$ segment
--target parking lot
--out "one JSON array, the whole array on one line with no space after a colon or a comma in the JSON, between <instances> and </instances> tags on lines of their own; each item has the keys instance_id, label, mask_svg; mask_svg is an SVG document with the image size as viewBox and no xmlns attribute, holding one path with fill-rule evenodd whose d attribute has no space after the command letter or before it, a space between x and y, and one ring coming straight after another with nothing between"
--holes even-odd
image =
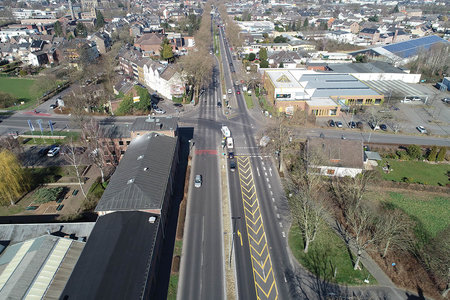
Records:
<instances>
[{"instance_id":1,"label":"parking lot","mask_svg":"<svg viewBox=\"0 0 450 300\"><path fill-rule=\"evenodd\" d=\"M427 101L413 101L406 103L401 103L398 99L389 101L385 100L385 104L377 108L377 115L381 116L385 115L379 125L386 124L386 132L394 132L397 128L399 133L413 134L422 135L417 129L418 126L423 126L427 130L428 134L439 136L446 136L450 135L450 105L440 100L446 97L450 97L450 92L440 92L430 85L415 85L422 90L423 95L428 95ZM349 122L362 122L364 126L363 130L370 130L368 115L357 111L354 115L349 112L341 112L341 116L337 117L322 118L318 118L316 124L322 127L329 127L328 122L331 119L335 121L341 121L344 128L350 129ZM359 130L358 127L352 130Z\"/></svg>"},{"instance_id":2,"label":"parking lot","mask_svg":"<svg viewBox=\"0 0 450 300\"><path fill-rule=\"evenodd\" d=\"M40 166L44 167L51 166L61 166L70 165L70 163L67 159L66 148L65 150L64 145L61 149L62 151L55 156L49 157L45 151L42 151L42 149L48 149L48 145L29 146L25 145L23 151L19 156L21 161L25 167L36 167ZM81 147L76 147L80 149L75 152L79 155L80 163L85 165L89 164L88 158L86 152L81 150Z\"/></svg>"}]
</instances>

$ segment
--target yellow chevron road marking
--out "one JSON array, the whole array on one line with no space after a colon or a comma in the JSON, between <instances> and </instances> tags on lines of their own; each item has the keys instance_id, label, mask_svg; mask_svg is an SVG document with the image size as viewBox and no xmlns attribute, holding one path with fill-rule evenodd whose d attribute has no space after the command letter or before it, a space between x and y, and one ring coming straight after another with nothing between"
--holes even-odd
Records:
<instances>
[{"instance_id":1,"label":"yellow chevron road marking","mask_svg":"<svg viewBox=\"0 0 450 300\"><path fill-rule=\"evenodd\" d=\"M254 233L257 235L258 235L258 233L262 226L262 224L260 224L260 225L256 231L254 230L253 229L251 226L247 225L247 227L249 227L253 232Z\"/></svg>"}]
</instances>

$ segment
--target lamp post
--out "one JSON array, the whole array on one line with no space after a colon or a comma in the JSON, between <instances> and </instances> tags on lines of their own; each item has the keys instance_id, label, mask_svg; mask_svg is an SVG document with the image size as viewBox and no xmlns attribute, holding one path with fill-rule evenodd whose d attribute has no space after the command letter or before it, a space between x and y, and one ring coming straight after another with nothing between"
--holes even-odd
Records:
<instances>
[{"instance_id":1,"label":"lamp post","mask_svg":"<svg viewBox=\"0 0 450 300\"><path fill-rule=\"evenodd\" d=\"M241 217L239 216L235 217L232 217L233 222L233 226L232 241L231 240L232 245L230 251L230 268L231 266L232 256L233 252L234 242L235 230L236 224L236 220L241 219Z\"/></svg>"}]
</instances>

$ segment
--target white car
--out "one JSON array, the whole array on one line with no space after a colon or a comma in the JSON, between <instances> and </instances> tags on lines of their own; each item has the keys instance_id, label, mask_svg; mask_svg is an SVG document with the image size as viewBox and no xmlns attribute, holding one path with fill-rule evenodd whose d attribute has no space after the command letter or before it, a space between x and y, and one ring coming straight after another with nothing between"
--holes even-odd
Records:
<instances>
[{"instance_id":1,"label":"white car","mask_svg":"<svg viewBox=\"0 0 450 300\"><path fill-rule=\"evenodd\" d=\"M161 114L165 114L167 112L160 108L156 108L154 109L155 113Z\"/></svg>"},{"instance_id":2,"label":"white car","mask_svg":"<svg viewBox=\"0 0 450 300\"><path fill-rule=\"evenodd\" d=\"M202 184L202 176L197 174L195 177L194 181L194 185L196 188L200 188Z\"/></svg>"},{"instance_id":3,"label":"white car","mask_svg":"<svg viewBox=\"0 0 450 300\"><path fill-rule=\"evenodd\" d=\"M427 132L428 131L424 128L426 127L421 126L417 126L416 129L421 133L426 134Z\"/></svg>"},{"instance_id":4,"label":"white car","mask_svg":"<svg viewBox=\"0 0 450 300\"><path fill-rule=\"evenodd\" d=\"M228 94L232 94L232 90L230 89L228 89Z\"/></svg>"},{"instance_id":5,"label":"white car","mask_svg":"<svg viewBox=\"0 0 450 300\"><path fill-rule=\"evenodd\" d=\"M58 154L60 151L60 147L55 147L51 149L50 149L47 154L48 157L53 157L57 155L58 155Z\"/></svg>"}]
</instances>

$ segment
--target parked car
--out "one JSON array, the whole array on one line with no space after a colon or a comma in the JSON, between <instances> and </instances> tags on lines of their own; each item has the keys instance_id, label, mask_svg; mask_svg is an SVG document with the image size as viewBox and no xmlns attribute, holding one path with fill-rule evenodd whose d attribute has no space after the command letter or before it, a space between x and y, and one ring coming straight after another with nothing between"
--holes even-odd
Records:
<instances>
[{"instance_id":1,"label":"parked car","mask_svg":"<svg viewBox=\"0 0 450 300\"><path fill-rule=\"evenodd\" d=\"M51 103L50 108L53 109L57 108L57 105L56 104L52 104Z\"/></svg>"},{"instance_id":2,"label":"parked car","mask_svg":"<svg viewBox=\"0 0 450 300\"><path fill-rule=\"evenodd\" d=\"M50 149L50 147L45 147L43 148L42 148L38 151L38 155L41 156L46 156Z\"/></svg>"},{"instance_id":3,"label":"parked car","mask_svg":"<svg viewBox=\"0 0 450 300\"><path fill-rule=\"evenodd\" d=\"M219 100L217 103L217 107L220 108L222 107L222 104Z\"/></svg>"},{"instance_id":4,"label":"parked car","mask_svg":"<svg viewBox=\"0 0 450 300\"><path fill-rule=\"evenodd\" d=\"M356 128L356 122L352 121L348 123L348 127L351 128Z\"/></svg>"},{"instance_id":5,"label":"parked car","mask_svg":"<svg viewBox=\"0 0 450 300\"><path fill-rule=\"evenodd\" d=\"M386 131L387 131L387 125L386 124L382 124L379 126L381 130Z\"/></svg>"},{"instance_id":6,"label":"parked car","mask_svg":"<svg viewBox=\"0 0 450 300\"><path fill-rule=\"evenodd\" d=\"M53 157L58 155L60 150L60 147L54 147L50 149L47 154L48 157Z\"/></svg>"},{"instance_id":7,"label":"parked car","mask_svg":"<svg viewBox=\"0 0 450 300\"><path fill-rule=\"evenodd\" d=\"M200 188L202 184L202 176L198 174L196 176L195 174L194 185L196 188Z\"/></svg>"},{"instance_id":8,"label":"parked car","mask_svg":"<svg viewBox=\"0 0 450 300\"><path fill-rule=\"evenodd\" d=\"M239 95L240 94L240 90L238 90L235 92Z\"/></svg>"},{"instance_id":9,"label":"parked car","mask_svg":"<svg viewBox=\"0 0 450 300\"><path fill-rule=\"evenodd\" d=\"M368 124L372 130L378 130L380 129L379 125L373 122L368 122Z\"/></svg>"},{"instance_id":10,"label":"parked car","mask_svg":"<svg viewBox=\"0 0 450 300\"><path fill-rule=\"evenodd\" d=\"M330 120L326 123L328 123L328 126L333 127L335 127L335 122L332 120Z\"/></svg>"},{"instance_id":11,"label":"parked car","mask_svg":"<svg viewBox=\"0 0 450 300\"><path fill-rule=\"evenodd\" d=\"M426 127L421 126L417 126L416 129L421 133L426 134L427 132L428 131L424 128Z\"/></svg>"},{"instance_id":12,"label":"parked car","mask_svg":"<svg viewBox=\"0 0 450 300\"><path fill-rule=\"evenodd\" d=\"M228 94L232 94L232 90L230 89L228 89Z\"/></svg>"},{"instance_id":13,"label":"parked car","mask_svg":"<svg viewBox=\"0 0 450 300\"><path fill-rule=\"evenodd\" d=\"M165 114L166 112L166 111L160 108L156 108L155 107L154 112L160 114Z\"/></svg>"},{"instance_id":14,"label":"parked car","mask_svg":"<svg viewBox=\"0 0 450 300\"><path fill-rule=\"evenodd\" d=\"M234 157L234 152L229 152L228 155L230 159L233 159Z\"/></svg>"},{"instance_id":15,"label":"parked car","mask_svg":"<svg viewBox=\"0 0 450 300\"><path fill-rule=\"evenodd\" d=\"M154 109L158 109L158 105L156 103L152 103L151 107Z\"/></svg>"},{"instance_id":16,"label":"parked car","mask_svg":"<svg viewBox=\"0 0 450 300\"><path fill-rule=\"evenodd\" d=\"M450 98L444 98L442 99L441 100L445 103L450 103Z\"/></svg>"},{"instance_id":17,"label":"parked car","mask_svg":"<svg viewBox=\"0 0 450 300\"><path fill-rule=\"evenodd\" d=\"M363 129L364 128L364 124L360 121L359 120L356 124L356 127L359 129Z\"/></svg>"},{"instance_id":18,"label":"parked car","mask_svg":"<svg viewBox=\"0 0 450 300\"><path fill-rule=\"evenodd\" d=\"M174 103L173 105L176 107L182 107L184 106L180 103Z\"/></svg>"},{"instance_id":19,"label":"parked car","mask_svg":"<svg viewBox=\"0 0 450 300\"><path fill-rule=\"evenodd\" d=\"M343 127L343 125L341 121L335 121L335 123L336 127L341 128Z\"/></svg>"}]
</instances>

